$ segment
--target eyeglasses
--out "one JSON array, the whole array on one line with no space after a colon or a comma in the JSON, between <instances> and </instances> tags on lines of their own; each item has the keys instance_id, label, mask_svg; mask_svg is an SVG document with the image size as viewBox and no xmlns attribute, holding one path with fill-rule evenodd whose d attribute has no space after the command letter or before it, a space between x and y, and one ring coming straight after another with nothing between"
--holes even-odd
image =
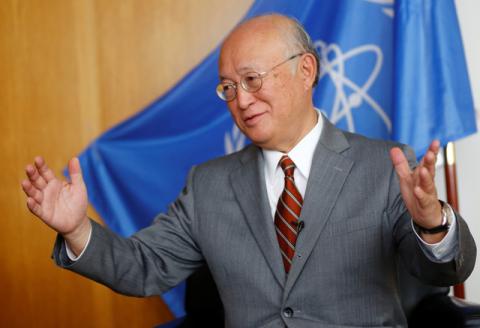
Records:
<instances>
[{"instance_id":1,"label":"eyeglasses","mask_svg":"<svg viewBox=\"0 0 480 328\"><path fill-rule=\"evenodd\" d=\"M250 93L254 93L261 89L263 83L263 79L265 76L276 68L293 59L304 54L305 53L298 53L290 57L266 71L260 73L256 72L248 72L244 74L240 77L240 85L242 89ZM216 88L216 92L220 99L229 102L235 99L237 95L237 89L238 83L229 81L223 81L218 84Z\"/></svg>"}]
</instances>

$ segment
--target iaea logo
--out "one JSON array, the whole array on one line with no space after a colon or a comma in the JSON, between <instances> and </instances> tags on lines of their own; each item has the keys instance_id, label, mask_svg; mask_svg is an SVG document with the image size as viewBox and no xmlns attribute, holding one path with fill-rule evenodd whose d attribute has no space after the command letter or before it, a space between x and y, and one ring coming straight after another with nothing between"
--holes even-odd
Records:
<instances>
[{"instance_id":1,"label":"iaea logo","mask_svg":"<svg viewBox=\"0 0 480 328\"><path fill-rule=\"evenodd\" d=\"M329 87L333 86L334 90L333 98L331 101L332 105L328 112L330 121L334 124L338 124L341 120L345 120L346 128L351 132L356 132L356 129L353 111L364 110L369 110L374 112L380 118L389 134L391 132L392 126L391 120L377 101L369 94L369 90L381 71L383 60L383 53L379 46L372 44L366 44L352 49L344 53L338 44L327 44L321 40L317 40L314 44L321 58L320 63L321 70L320 77L320 83L324 78L329 78L331 83ZM352 78L348 76L346 66L349 60L356 58L360 60L363 55L375 59L361 61L362 69L368 73L364 76L356 76L356 80L362 80L362 83L356 83Z\"/></svg>"}]
</instances>

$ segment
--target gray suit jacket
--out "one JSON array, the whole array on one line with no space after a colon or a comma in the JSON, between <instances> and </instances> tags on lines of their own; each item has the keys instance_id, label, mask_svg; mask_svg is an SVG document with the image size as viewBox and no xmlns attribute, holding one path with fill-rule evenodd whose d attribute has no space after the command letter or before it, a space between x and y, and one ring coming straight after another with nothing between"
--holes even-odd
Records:
<instances>
[{"instance_id":1,"label":"gray suit jacket","mask_svg":"<svg viewBox=\"0 0 480 328\"><path fill-rule=\"evenodd\" d=\"M476 252L474 241L463 219L457 215L459 246L454 260L449 263L433 263L426 258L412 230L409 216L401 197L397 178L389 157L389 150L394 144L382 141L376 141L341 131L326 121L315 153L305 196L301 219L306 224L298 237L295 256L290 274L285 274L269 208L263 173L263 158L260 149L252 145L237 153L208 162L192 169L185 188L166 214L160 214L151 225L127 239L121 238L94 222L91 241L83 256L75 263L68 262L61 237L57 241L53 254L57 264L93 279L121 293L140 296L162 293L182 281L203 263L207 263L217 284L225 310L227 327L388 327L401 327L406 325L401 305L396 274L396 262L400 257L409 271L423 281L436 285L451 285L465 280L474 267ZM413 152L404 148L413 164Z\"/></svg>"}]
</instances>

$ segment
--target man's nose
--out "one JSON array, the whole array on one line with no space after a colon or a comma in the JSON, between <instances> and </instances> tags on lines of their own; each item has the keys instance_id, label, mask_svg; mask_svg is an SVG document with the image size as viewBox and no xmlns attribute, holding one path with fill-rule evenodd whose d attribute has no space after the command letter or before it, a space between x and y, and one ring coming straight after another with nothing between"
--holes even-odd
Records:
<instances>
[{"instance_id":1,"label":"man's nose","mask_svg":"<svg viewBox=\"0 0 480 328\"><path fill-rule=\"evenodd\" d=\"M236 95L238 106L242 109L246 109L255 101L255 97L254 94L246 91L240 86L237 89L237 95Z\"/></svg>"}]
</instances>

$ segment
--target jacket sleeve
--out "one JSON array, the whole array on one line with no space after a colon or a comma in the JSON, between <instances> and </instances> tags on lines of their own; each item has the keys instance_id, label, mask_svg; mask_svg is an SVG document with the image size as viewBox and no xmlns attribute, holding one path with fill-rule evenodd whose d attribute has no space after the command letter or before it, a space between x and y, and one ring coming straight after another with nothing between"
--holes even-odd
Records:
<instances>
[{"instance_id":1,"label":"jacket sleeve","mask_svg":"<svg viewBox=\"0 0 480 328\"><path fill-rule=\"evenodd\" d=\"M194 167L189 173L187 184L175 202L171 204L167 213L158 215L150 226L136 233L129 238L123 238L92 220L92 234L90 242L82 257L78 261L72 262L67 256L63 238L59 235L55 243L52 257L57 265L80 274L84 276L107 286L114 290L123 294L137 296L145 296L161 294L184 280L194 271L205 262L195 240L195 212L193 178L195 171Z\"/></svg>"}]
</instances>

